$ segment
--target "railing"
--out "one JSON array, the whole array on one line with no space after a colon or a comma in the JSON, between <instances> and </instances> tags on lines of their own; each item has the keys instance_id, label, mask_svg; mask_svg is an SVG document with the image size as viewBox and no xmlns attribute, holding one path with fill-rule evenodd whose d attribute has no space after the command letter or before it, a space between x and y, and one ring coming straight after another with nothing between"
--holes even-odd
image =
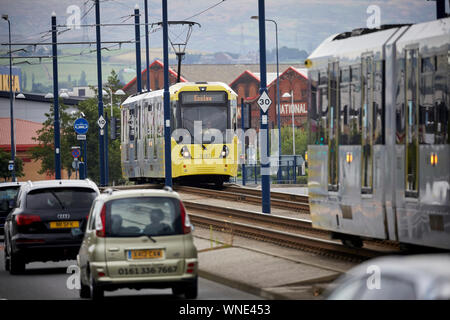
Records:
<instances>
[{"instance_id":1,"label":"railing","mask_svg":"<svg viewBox=\"0 0 450 320\"><path fill-rule=\"evenodd\" d=\"M307 179L306 170L304 167L304 163L302 160L300 165L296 157L290 157L294 160L286 160L278 161L279 164L278 169L279 171L280 169L279 176L278 175L277 169L275 169L272 161L271 166L272 166L271 171L271 184L306 184ZM239 165L237 177L234 182L238 184L249 185L257 184L261 184L261 168L260 163L252 164Z\"/></svg>"}]
</instances>

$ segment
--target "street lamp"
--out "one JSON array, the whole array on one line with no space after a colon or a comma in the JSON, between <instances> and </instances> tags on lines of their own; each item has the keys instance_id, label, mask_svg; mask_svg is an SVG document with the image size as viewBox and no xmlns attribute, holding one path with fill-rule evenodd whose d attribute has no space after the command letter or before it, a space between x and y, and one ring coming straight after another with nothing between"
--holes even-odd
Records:
<instances>
[{"instance_id":1,"label":"street lamp","mask_svg":"<svg viewBox=\"0 0 450 320\"><path fill-rule=\"evenodd\" d=\"M9 18L7 14L3 14L2 19L8 22L9 46L9 62L10 66L9 75L10 102L10 110L11 132L11 160L13 164L13 168L11 172L11 177L13 182L16 181L15 172L15 157L14 124L14 118L13 103L14 96L12 90L12 60L11 37L11 26Z\"/></svg>"},{"instance_id":2,"label":"street lamp","mask_svg":"<svg viewBox=\"0 0 450 320\"><path fill-rule=\"evenodd\" d=\"M292 127L293 145L293 154L295 157L295 134L294 117L294 104L293 100L294 96L293 94L293 90L292 89L291 93L285 92L282 97L285 98L291 98L291 109L292 123Z\"/></svg>"},{"instance_id":3,"label":"street lamp","mask_svg":"<svg viewBox=\"0 0 450 320\"><path fill-rule=\"evenodd\" d=\"M274 23L275 27L276 35L276 49L277 71L277 116L278 130L279 138L278 136L279 154L279 158L277 176L278 183L280 183L281 179L281 166L280 168L281 162L281 127L280 106L280 96L279 75L279 66L278 45L278 29L276 21L271 19L265 19L265 21L269 21ZM258 20L260 16L252 16L251 19L253 19Z\"/></svg>"}]
</instances>

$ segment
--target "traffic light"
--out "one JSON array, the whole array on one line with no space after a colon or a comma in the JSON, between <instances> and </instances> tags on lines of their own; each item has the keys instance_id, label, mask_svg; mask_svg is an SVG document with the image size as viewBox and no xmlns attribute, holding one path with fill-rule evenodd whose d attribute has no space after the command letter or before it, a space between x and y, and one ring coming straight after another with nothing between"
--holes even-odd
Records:
<instances>
[{"instance_id":1,"label":"traffic light","mask_svg":"<svg viewBox=\"0 0 450 320\"><path fill-rule=\"evenodd\" d=\"M111 140L114 140L120 138L120 119L119 119L115 117L111 117L110 132L110 136Z\"/></svg>"}]
</instances>

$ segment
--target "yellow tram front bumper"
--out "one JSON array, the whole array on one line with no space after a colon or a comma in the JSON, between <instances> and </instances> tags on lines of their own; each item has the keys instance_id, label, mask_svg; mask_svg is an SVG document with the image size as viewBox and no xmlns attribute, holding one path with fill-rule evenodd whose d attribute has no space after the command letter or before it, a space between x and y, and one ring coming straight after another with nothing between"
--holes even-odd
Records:
<instances>
[{"instance_id":1,"label":"yellow tram front bumper","mask_svg":"<svg viewBox=\"0 0 450 320\"><path fill-rule=\"evenodd\" d=\"M234 163L228 159L188 159L186 160L180 160L180 163L176 164L173 164L172 170L172 174L173 178L178 177L196 175L224 175L236 177L237 173L237 163Z\"/></svg>"}]
</instances>

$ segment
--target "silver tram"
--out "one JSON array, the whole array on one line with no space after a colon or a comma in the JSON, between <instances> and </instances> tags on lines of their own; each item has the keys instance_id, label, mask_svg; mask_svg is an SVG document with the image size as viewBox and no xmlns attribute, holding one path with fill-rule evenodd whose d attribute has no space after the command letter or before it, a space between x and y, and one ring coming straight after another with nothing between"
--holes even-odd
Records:
<instances>
[{"instance_id":1,"label":"silver tram","mask_svg":"<svg viewBox=\"0 0 450 320\"><path fill-rule=\"evenodd\" d=\"M311 65L309 72L311 88L309 116L310 138L308 145L309 189L311 217L314 227L332 231L335 238L354 246L361 246L364 238L386 239L408 244L450 249L450 128L449 124L450 106L450 17L434 21L411 25L388 25L376 30L360 29L332 36L325 40L308 58Z\"/></svg>"}]
</instances>

